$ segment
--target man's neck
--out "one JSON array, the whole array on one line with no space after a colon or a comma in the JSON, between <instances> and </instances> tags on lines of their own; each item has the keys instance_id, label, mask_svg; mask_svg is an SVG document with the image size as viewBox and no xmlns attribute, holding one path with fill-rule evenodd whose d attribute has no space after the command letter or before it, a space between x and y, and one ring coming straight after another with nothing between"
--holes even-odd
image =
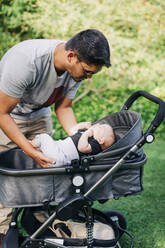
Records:
<instances>
[{"instance_id":1,"label":"man's neck","mask_svg":"<svg viewBox=\"0 0 165 248\"><path fill-rule=\"evenodd\" d=\"M54 53L54 65L58 76L60 76L66 71L65 64L65 43L61 43L58 45L57 46Z\"/></svg>"}]
</instances>

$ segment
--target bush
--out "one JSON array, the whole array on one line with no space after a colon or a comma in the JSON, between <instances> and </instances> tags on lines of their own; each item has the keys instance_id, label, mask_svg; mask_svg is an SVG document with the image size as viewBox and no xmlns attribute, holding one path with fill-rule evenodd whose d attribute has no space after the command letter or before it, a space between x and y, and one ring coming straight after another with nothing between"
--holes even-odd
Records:
<instances>
[{"instance_id":1,"label":"bush","mask_svg":"<svg viewBox=\"0 0 165 248\"><path fill-rule=\"evenodd\" d=\"M21 40L35 38L54 38L66 40L81 30L89 28L96 28L102 31L107 37L110 43L112 68L109 70L105 69L93 77L90 81L84 82L77 95L80 96L82 92L89 90L89 93L79 101L73 105L78 121L88 120L89 121L94 121L112 112L119 111L125 101L131 94L137 90L145 90L165 100L164 75L165 59L164 61L165 49L165 16L164 14L165 2L156 0L138 0L134 1L128 0L114 1L106 0L86 1L82 0L78 1L73 0L71 1L59 0L55 1L47 0L0 0L0 57L13 45ZM154 103L151 108L150 102L140 99L133 107L134 110L144 113L144 126L147 127L157 107ZM52 113L53 122L57 131L56 138L66 136L55 118L54 113ZM158 130L158 135L163 136L165 125L163 123Z\"/></svg>"},{"instance_id":2,"label":"bush","mask_svg":"<svg viewBox=\"0 0 165 248\"><path fill-rule=\"evenodd\" d=\"M32 14L34 14L36 10L36 1L32 0L4 0L0 0L0 38L1 42L0 49L0 57L2 57L5 52L11 47L22 40L30 38L35 38L35 34L34 34L32 29L28 22L25 22L24 15L28 12Z\"/></svg>"}]
</instances>

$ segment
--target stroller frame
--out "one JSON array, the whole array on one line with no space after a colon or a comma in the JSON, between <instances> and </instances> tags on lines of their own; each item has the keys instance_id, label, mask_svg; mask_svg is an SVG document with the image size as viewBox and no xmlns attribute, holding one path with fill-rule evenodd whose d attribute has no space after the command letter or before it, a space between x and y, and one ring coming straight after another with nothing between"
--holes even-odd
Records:
<instances>
[{"instance_id":1,"label":"stroller frame","mask_svg":"<svg viewBox=\"0 0 165 248\"><path fill-rule=\"evenodd\" d=\"M21 244L18 237L17 222L18 216L22 208L14 210L10 227L4 239L3 248L30 248L37 247L44 248L51 247L55 248L59 247L64 248L68 247L59 243L58 243L56 238L52 239L48 238L40 238L40 236L52 223L56 218L63 221L71 219L80 211L85 207L87 211L87 224L88 230L87 241L86 246L90 248L95 247L101 246L99 242L93 240L92 234L93 222L93 207L92 209L93 202L90 198L91 194L97 190L102 184L122 166L125 161L129 158L140 148L146 143L152 143L154 140L154 133L159 126L163 120L165 116L165 102L158 98L144 91L137 91L128 98L123 107L122 110L128 110L136 99L142 96L155 103L159 105L158 113L157 111L154 119L148 129L140 139L132 146L130 148L105 174L102 178L95 183L87 192L83 193L83 187L84 179L82 174L89 171L89 164L93 158L91 156L83 158L79 160L73 160L71 165L66 168L58 168L59 173L65 170L72 175L72 182L75 193L71 199L63 201L56 206L53 212L45 222L31 235L24 240ZM113 243L111 242L107 243L106 247L121 247L118 240L122 235L123 231L126 227L126 222L124 218L120 213L115 213L111 214L111 210L106 214L110 220L116 225L119 232L118 238ZM57 170L51 168L51 172L49 169L38 170L25 172L26 171L14 171L0 168L0 173L7 175L18 176L27 175L47 175L51 174ZM97 169L93 166L90 171ZM133 244L130 245L133 247Z\"/></svg>"}]
</instances>

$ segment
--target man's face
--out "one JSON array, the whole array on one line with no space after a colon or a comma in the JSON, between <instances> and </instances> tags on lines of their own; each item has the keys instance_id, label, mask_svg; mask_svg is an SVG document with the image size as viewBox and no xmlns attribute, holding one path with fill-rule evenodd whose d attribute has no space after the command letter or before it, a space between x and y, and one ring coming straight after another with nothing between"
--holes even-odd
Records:
<instances>
[{"instance_id":1,"label":"man's face","mask_svg":"<svg viewBox=\"0 0 165 248\"><path fill-rule=\"evenodd\" d=\"M81 63L78 59L76 54L75 56L72 57L71 60L70 66L68 70L69 73L76 82L78 82L92 77L95 73L99 72L102 68L101 66L89 65L82 61Z\"/></svg>"}]
</instances>

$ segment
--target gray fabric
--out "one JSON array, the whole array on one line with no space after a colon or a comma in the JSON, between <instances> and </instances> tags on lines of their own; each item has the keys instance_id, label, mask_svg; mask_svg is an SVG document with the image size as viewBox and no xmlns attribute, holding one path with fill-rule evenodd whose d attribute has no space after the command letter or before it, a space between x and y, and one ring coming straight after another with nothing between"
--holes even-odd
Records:
<instances>
[{"instance_id":1,"label":"gray fabric","mask_svg":"<svg viewBox=\"0 0 165 248\"><path fill-rule=\"evenodd\" d=\"M0 202L3 206L8 207L38 206L42 205L46 202L60 202L72 196L73 195L73 191L71 179L72 179L71 175L61 175L39 176L23 176L21 177L7 176L0 173ZM42 170L40 166L31 158L19 149L13 149L6 152L1 153L0 158L0 162L1 168L17 169L17 170L21 168L23 170L40 169ZM111 178L109 178L107 182L99 189L98 189L97 193L92 196L94 200L101 199L105 199L105 196L111 196ZM105 172L91 173L85 173L85 185L84 192L88 190L92 186L94 182L99 180L103 176Z\"/></svg>"},{"instance_id":2,"label":"gray fabric","mask_svg":"<svg viewBox=\"0 0 165 248\"><path fill-rule=\"evenodd\" d=\"M73 189L71 185L71 175L38 176L22 177L13 177L0 174L0 203L7 207L35 206L44 204L45 201L50 201L60 202L71 197L73 194ZM101 153L95 156L96 160L90 163L92 167L98 165L100 169L105 165L113 166L119 159L123 153L122 149L125 149L124 154L127 150L127 146L129 146L136 143L138 139L142 136L142 131L141 126L140 115L136 113L128 111L123 111L110 115L99 122L109 122L115 130L115 126L117 131L115 131L116 137L123 136L123 138L119 139L117 137L117 142L104 152ZM124 163L122 167L113 175L95 192L90 196L94 200L102 200L140 193L143 189L142 184L142 180L143 166L146 161L146 159L142 149L138 150L138 157L134 157ZM106 173L107 169L102 169L102 171L90 172L85 173L85 182L84 193L86 192ZM26 160L21 165L23 169L34 168L34 161L31 161L31 158L27 156ZM6 167L5 163L1 162L0 161L1 167ZM11 169L13 165L11 161L10 166ZM19 168L19 162L15 168ZM121 122L121 131L119 127ZM113 155L114 151L117 154Z\"/></svg>"},{"instance_id":3,"label":"gray fabric","mask_svg":"<svg viewBox=\"0 0 165 248\"><path fill-rule=\"evenodd\" d=\"M132 111L128 111L122 110L124 111L117 112L110 115L102 119L95 123L106 123L111 125L115 134L116 142L109 148L105 151L103 152L111 151L116 149L122 147L133 144L142 136L142 127L141 118L140 114Z\"/></svg>"},{"instance_id":4,"label":"gray fabric","mask_svg":"<svg viewBox=\"0 0 165 248\"><path fill-rule=\"evenodd\" d=\"M16 207L33 206L37 206L42 205L47 202L60 202L71 197L73 194L73 189L71 185L71 176L67 175L42 176L17 177L5 176L0 173L0 202L3 206L8 207ZM108 197L112 198L111 189L111 177L101 188L97 190L97 193L93 194L92 196L92 200L105 199L108 193ZM104 174L104 172L94 173L89 173L85 175L85 180L86 182L84 191L88 191L95 181L93 183L93 177L97 182Z\"/></svg>"},{"instance_id":5,"label":"gray fabric","mask_svg":"<svg viewBox=\"0 0 165 248\"><path fill-rule=\"evenodd\" d=\"M52 94L56 88L58 92L56 99L61 97L65 97L73 99L80 83L75 82L71 77L67 71L62 76L58 77L54 65L54 53L56 46L63 41L55 40L37 39L39 40L28 40L20 43L9 49L7 53L3 57L0 62L0 88L3 92L12 97L20 98L20 101L12 112L12 116L19 119L32 119L44 114L48 113L49 108L45 108L40 110Z\"/></svg>"},{"instance_id":6,"label":"gray fabric","mask_svg":"<svg viewBox=\"0 0 165 248\"><path fill-rule=\"evenodd\" d=\"M27 177L15 178L10 176L6 177L7 176L0 175L1 184L2 186L0 190L0 201L3 206L7 207L34 206L38 206L42 205L47 202L55 200L53 198L53 176L35 177Z\"/></svg>"},{"instance_id":7,"label":"gray fabric","mask_svg":"<svg viewBox=\"0 0 165 248\"><path fill-rule=\"evenodd\" d=\"M143 189L142 185L142 181L143 167L139 167L141 168L134 168L122 170L117 171L112 177L112 193L115 198L119 198L120 197L129 195L136 194L140 193Z\"/></svg>"}]
</instances>

